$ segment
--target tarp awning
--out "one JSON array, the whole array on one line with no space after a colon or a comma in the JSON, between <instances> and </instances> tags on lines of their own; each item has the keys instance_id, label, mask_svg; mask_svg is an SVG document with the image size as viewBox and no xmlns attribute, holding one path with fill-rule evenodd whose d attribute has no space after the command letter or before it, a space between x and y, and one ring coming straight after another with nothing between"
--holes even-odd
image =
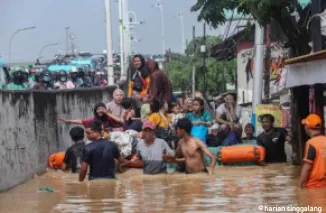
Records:
<instances>
[{"instance_id":1,"label":"tarp awning","mask_svg":"<svg viewBox=\"0 0 326 213\"><path fill-rule=\"evenodd\" d=\"M321 52L291 59L286 61L287 65L284 67L287 69L286 82L286 88L290 88L300 86L307 85L322 84L326 84L326 71L325 73L326 65L326 51L321 51Z\"/></svg>"}]
</instances>

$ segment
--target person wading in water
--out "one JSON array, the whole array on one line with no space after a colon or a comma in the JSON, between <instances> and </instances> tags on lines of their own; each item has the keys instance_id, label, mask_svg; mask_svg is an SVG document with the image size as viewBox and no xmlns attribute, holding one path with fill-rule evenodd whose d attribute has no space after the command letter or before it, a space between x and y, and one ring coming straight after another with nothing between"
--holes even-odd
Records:
<instances>
[{"instance_id":1,"label":"person wading in water","mask_svg":"<svg viewBox=\"0 0 326 213\"><path fill-rule=\"evenodd\" d=\"M87 124L86 128L86 132L88 139L93 142L85 146L83 153L83 157L80 170L79 177L80 182L84 181L86 174L87 174L88 166L90 166L89 180L100 179L111 179L115 178L115 159L123 165L129 162L124 159L119 150L117 145L114 142L103 139L101 135L102 131L102 125L101 121L96 120Z\"/></svg>"},{"instance_id":2,"label":"person wading in water","mask_svg":"<svg viewBox=\"0 0 326 213\"><path fill-rule=\"evenodd\" d=\"M142 127L142 138L144 139L139 141L136 148L137 154L133 157L131 161L136 161L141 159L144 163L143 170L144 174L162 174L167 173L167 166L162 154L167 155L174 155L174 151L170 148L166 141L155 137L156 131L156 127L154 123L150 121L145 121Z\"/></svg>"},{"instance_id":3,"label":"person wading in water","mask_svg":"<svg viewBox=\"0 0 326 213\"><path fill-rule=\"evenodd\" d=\"M83 152L85 145L84 140L83 142L84 136L84 129L80 127L73 127L70 131L69 133L71 138L74 143L74 145L70 146L67 150L65 154L64 163L62 168L63 170L67 170L71 169L72 172L75 173L79 171Z\"/></svg>"},{"instance_id":4,"label":"person wading in water","mask_svg":"<svg viewBox=\"0 0 326 213\"><path fill-rule=\"evenodd\" d=\"M322 187L326 187L326 137L321 134L322 128L322 121L320 117L316 114L311 114L305 119L303 119L301 123L304 125L305 130L307 134L311 139L307 141L305 149L304 160L303 158L304 163L301 172L300 179L299 183L300 187L317 188Z\"/></svg>"},{"instance_id":5,"label":"person wading in water","mask_svg":"<svg viewBox=\"0 0 326 213\"><path fill-rule=\"evenodd\" d=\"M190 135L192 127L192 124L190 120L186 118L183 118L177 121L176 128L176 134L179 139L180 137L179 145L176 151L176 155L174 156L168 155L164 155L164 159L169 162L173 161L178 163L185 162L186 166L186 174L204 173L208 173L208 175L214 175L214 168L216 164L216 158L214 155L207 147L203 142L196 138ZM211 160L211 164L207 171L204 161L204 152ZM179 158L180 156L184 156L184 158Z\"/></svg>"}]
</instances>

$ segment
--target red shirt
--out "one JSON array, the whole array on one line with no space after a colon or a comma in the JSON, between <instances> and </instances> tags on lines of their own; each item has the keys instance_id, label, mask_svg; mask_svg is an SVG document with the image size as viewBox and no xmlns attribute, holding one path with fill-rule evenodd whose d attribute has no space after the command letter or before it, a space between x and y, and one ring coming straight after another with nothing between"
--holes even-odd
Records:
<instances>
[{"instance_id":1,"label":"red shirt","mask_svg":"<svg viewBox=\"0 0 326 213\"><path fill-rule=\"evenodd\" d=\"M114 121L112 118L108 117L107 120L101 122L103 122L103 127L105 130L109 130L107 129L113 126L112 125ZM94 117L92 118L91 118L83 120L82 121L83 126L86 127L87 125L95 120L95 117Z\"/></svg>"}]
</instances>

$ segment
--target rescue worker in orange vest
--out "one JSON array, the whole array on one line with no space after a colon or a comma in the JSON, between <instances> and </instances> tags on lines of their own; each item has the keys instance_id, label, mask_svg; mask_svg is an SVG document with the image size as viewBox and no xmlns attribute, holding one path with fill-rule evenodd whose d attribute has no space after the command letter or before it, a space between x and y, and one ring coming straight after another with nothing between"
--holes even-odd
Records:
<instances>
[{"instance_id":1,"label":"rescue worker in orange vest","mask_svg":"<svg viewBox=\"0 0 326 213\"><path fill-rule=\"evenodd\" d=\"M301 122L304 126L306 132L311 139L307 141L305 148L304 159L304 163L301 172L299 185L302 187L313 188L326 187L326 137L321 133L322 129L322 120L318 115L314 114L310 114L307 118L303 119Z\"/></svg>"}]
</instances>

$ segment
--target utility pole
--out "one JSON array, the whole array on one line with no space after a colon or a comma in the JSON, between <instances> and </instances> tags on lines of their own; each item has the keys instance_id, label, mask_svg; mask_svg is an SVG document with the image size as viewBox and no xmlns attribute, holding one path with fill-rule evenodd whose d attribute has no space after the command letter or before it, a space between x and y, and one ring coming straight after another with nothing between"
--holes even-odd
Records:
<instances>
[{"instance_id":1,"label":"utility pole","mask_svg":"<svg viewBox=\"0 0 326 213\"><path fill-rule=\"evenodd\" d=\"M123 25L124 37L124 45L125 61L130 54L131 37L130 32L130 24L129 15L128 0L121 0L122 2Z\"/></svg>"},{"instance_id":2,"label":"utility pole","mask_svg":"<svg viewBox=\"0 0 326 213\"><path fill-rule=\"evenodd\" d=\"M131 41L130 26L128 0L121 0L122 2L123 26L124 35L123 39L124 45L124 62L125 66L129 66L131 53ZM126 67L123 74L122 72L121 78L122 76L121 80L126 80L127 78Z\"/></svg>"},{"instance_id":3,"label":"utility pole","mask_svg":"<svg viewBox=\"0 0 326 213\"><path fill-rule=\"evenodd\" d=\"M69 44L68 45L69 39L68 40L69 34L69 27L64 28L66 29L66 56L68 54L68 50Z\"/></svg>"},{"instance_id":4,"label":"utility pole","mask_svg":"<svg viewBox=\"0 0 326 213\"><path fill-rule=\"evenodd\" d=\"M162 40L162 49L164 55L166 50L165 41L165 33L164 18L164 13L163 4L162 0L159 0L159 7L161 15L161 24Z\"/></svg>"},{"instance_id":5,"label":"utility pole","mask_svg":"<svg viewBox=\"0 0 326 213\"><path fill-rule=\"evenodd\" d=\"M317 15L321 13L321 0L312 0L311 3L311 15L313 18L314 14L316 17L312 19L311 24L311 38L313 46L313 52L317 52L322 50L323 48L321 33L321 18L320 16L316 16ZM316 112L312 112L318 114L322 119L322 130L324 130L324 115L323 104L324 106L323 86L322 84L318 84L313 86L314 90L314 95ZM322 131L322 134L324 134L324 131Z\"/></svg>"},{"instance_id":6,"label":"utility pole","mask_svg":"<svg viewBox=\"0 0 326 213\"><path fill-rule=\"evenodd\" d=\"M266 66L264 70L264 98L269 104L270 98L270 75L271 53L271 46L270 48L271 42L270 38L271 32L271 25L269 24L267 25L266 26L266 56L265 58L266 62ZM264 64L265 66L265 63Z\"/></svg>"},{"instance_id":7,"label":"utility pole","mask_svg":"<svg viewBox=\"0 0 326 213\"><path fill-rule=\"evenodd\" d=\"M74 55L75 51L75 45L73 39L71 41L71 54Z\"/></svg>"},{"instance_id":8,"label":"utility pole","mask_svg":"<svg viewBox=\"0 0 326 213\"><path fill-rule=\"evenodd\" d=\"M196 43L195 30L195 26L193 26L193 40L194 46L193 50L192 63L193 64L192 67L192 93L194 99L196 97L194 97L195 95L195 83L196 67L195 63L196 51Z\"/></svg>"},{"instance_id":9,"label":"utility pole","mask_svg":"<svg viewBox=\"0 0 326 213\"><path fill-rule=\"evenodd\" d=\"M184 55L186 48L185 36L184 27L184 18L181 12L178 12L177 15L178 18L180 18L181 30L181 35L182 47L182 51L181 51Z\"/></svg>"},{"instance_id":10,"label":"utility pole","mask_svg":"<svg viewBox=\"0 0 326 213\"><path fill-rule=\"evenodd\" d=\"M252 123L254 126L257 134L256 121L256 105L261 104L262 98L263 75L264 65L264 29L256 20L255 25L255 44L254 65L253 83L253 87L252 112Z\"/></svg>"},{"instance_id":11,"label":"utility pole","mask_svg":"<svg viewBox=\"0 0 326 213\"><path fill-rule=\"evenodd\" d=\"M125 71L124 66L125 61L124 44L124 31L123 26L124 28L123 15L123 2L122 0L118 0L119 16L119 24L120 42L120 69L121 79L126 79L125 76Z\"/></svg>"},{"instance_id":12,"label":"utility pole","mask_svg":"<svg viewBox=\"0 0 326 213\"><path fill-rule=\"evenodd\" d=\"M206 97L206 85L207 87L206 78L206 23L204 23L203 28L203 45L201 47L201 51L203 54L203 82L204 86L203 84L203 96Z\"/></svg>"},{"instance_id":13,"label":"utility pole","mask_svg":"<svg viewBox=\"0 0 326 213\"><path fill-rule=\"evenodd\" d=\"M106 29L107 43L106 41L107 47L107 65L108 81L108 85L113 85L114 83L113 61L112 50L112 41L111 16L111 0L103 0L105 1L105 5L106 23Z\"/></svg>"}]
</instances>

